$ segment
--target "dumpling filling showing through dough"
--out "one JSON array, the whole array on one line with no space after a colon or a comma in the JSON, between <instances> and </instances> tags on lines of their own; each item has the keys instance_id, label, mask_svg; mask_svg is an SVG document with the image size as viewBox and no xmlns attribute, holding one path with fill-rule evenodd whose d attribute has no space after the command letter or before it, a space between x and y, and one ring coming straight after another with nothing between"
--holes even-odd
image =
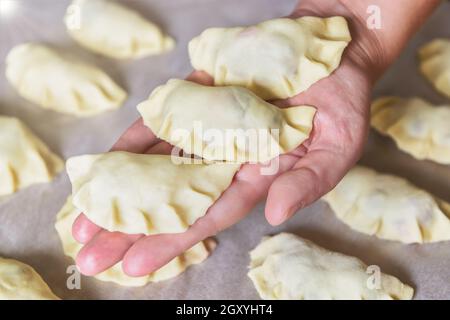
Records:
<instances>
[{"instance_id":1,"label":"dumpling filling showing through dough","mask_svg":"<svg viewBox=\"0 0 450 320\"><path fill-rule=\"evenodd\" d=\"M411 98L407 99L396 97L383 97L373 101L371 109L371 124L376 130L382 134L390 136L396 143L399 148L405 152L420 160L430 160L444 164L450 164L450 105L435 106L419 98Z\"/></svg>"},{"instance_id":2,"label":"dumpling filling showing through dough","mask_svg":"<svg viewBox=\"0 0 450 320\"><path fill-rule=\"evenodd\" d=\"M177 233L186 231L196 220L205 215L208 209L220 196L231 183L235 174L239 170L240 164L216 163L208 165L192 163L192 159L178 157L166 155L136 154L125 152L111 152L103 154L78 156L71 158L67 161L67 171L72 185L73 203L78 210L83 213L94 223L110 231L118 231L130 234L142 234Z\"/></svg>"},{"instance_id":3,"label":"dumpling filling showing through dough","mask_svg":"<svg viewBox=\"0 0 450 320\"><path fill-rule=\"evenodd\" d=\"M70 36L83 46L95 52L112 58L121 59L135 59L158 54L171 50L175 45L175 41L170 37L164 34L158 26L144 18L141 14L131 9L112 0L74 0L67 10L65 18L65 24Z\"/></svg>"},{"instance_id":4,"label":"dumpling filling showing through dough","mask_svg":"<svg viewBox=\"0 0 450 320\"><path fill-rule=\"evenodd\" d=\"M155 89L147 100L137 106L145 124L160 138L169 142L189 154L194 154L209 161L222 160L241 163L245 162L258 163L263 163L283 153L290 152L299 146L308 138L313 126L313 120L316 109L310 106L298 106L287 108L279 108L261 99L247 89L236 86L211 87L184 80L172 79L165 84Z\"/></svg>"},{"instance_id":5,"label":"dumpling filling showing through dough","mask_svg":"<svg viewBox=\"0 0 450 320\"><path fill-rule=\"evenodd\" d=\"M304 91L317 81L330 75L339 65L343 51L351 40L349 29L345 18L336 16L327 18L311 17L303 17L296 19L283 18L266 21L250 27L214 28L207 29L189 43L189 53L192 66L197 70L205 71L214 78L215 85L233 85L246 87L265 100L282 99L294 96Z\"/></svg>"},{"instance_id":6,"label":"dumpling filling showing through dough","mask_svg":"<svg viewBox=\"0 0 450 320\"><path fill-rule=\"evenodd\" d=\"M271 300L391 300L396 299L407 300L412 299L414 290L394 277L383 273L378 274L378 278L374 278L373 273L368 273L368 266L359 259L336 252L329 251L295 235L287 233L281 233L271 237L265 237L257 247L250 252L250 270L248 274L262 299Z\"/></svg>"},{"instance_id":7,"label":"dumpling filling showing through dough","mask_svg":"<svg viewBox=\"0 0 450 320\"><path fill-rule=\"evenodd\" d=\"M38 138L18 119L12 117L0 116L0 196L8 195L33 184L48 182L52 180L54 176L63 170L64 164L62 160L56 155L50 151L48 147Z\"/></svg>"},{"instance_id":8,"label":"dumpling filling showing through dough","mask_svg":"<svg viewBox=\"0 0 450 320\"><path fill-rule=\"evenodd\" d=\"M16 46L11 50L6 59L6 78L22 97L44 108L63 113L83 117L92 116L110 110L120 108L127 96L126 92L122 89L105 73L97 67L80 61L66 54L41 44L31 43L26 43Z\"/></svg>"},{"instance_id":9,"label":"dumpling filling showing through dough","mask_svg":"<svg viewBox=\"0 0 450 320\"><path fill-rule=\"evenodd\" d=\"M30 266L18 261L11 259L0 258L0 300L59 300L59 298L55 295L37 272Z\"/></svg>"},{"instance_id":10,"label":"dumpling filling showing through dough","mask_svg":"<svg viewBox=\"0 0 450 320\"><path fill-rule=\"evenodd\" d=\"M95 278L102 281L113 282L120 285L134 287L139 286L143 286L151 282L157 282L166 280L175 277L185 271L191 265L200 263L208 257L212 248L205 240L197 244L156 271L148 275L140 277L132 277L125 274L122 270L121 262L95 276ZM83 245L77 242L73 237L71 232L73 223L81 212L73 206L71 197L69 197L63 207L57 215L55 227L57 231L61 241L64 253L74 260L81 249Z\"/></svg>"},{"instance_id":11,"label":"dumpling filling showing through dough","mask_svg":"<svg viewBox=\"0 0 450 320\"><path fill-rule=\"evenodd\" d=\"M440 38L442 39L436 39L422 46L419 51L420 69L423 74L427 79L435 88L438 91L442 94L450 98L450 39Z\"/></svg>"},{"instance_id":12,"label":"dumpling filling showing through dough","mask_svg":"<svg viewBox=\"0 0 450 320\"><path fill-rule=\"evenodd\" d=\"M450 240L450 204L434 197L427 192L415 186L402 178L391 175L378 173L371 169L360 166L356 166L347 174L333 190L323 197L333 210L339 219L357 231L370 235L374 235L383 239L399 241L405 243L425 243Z\"/></svg>"}]
</instances>

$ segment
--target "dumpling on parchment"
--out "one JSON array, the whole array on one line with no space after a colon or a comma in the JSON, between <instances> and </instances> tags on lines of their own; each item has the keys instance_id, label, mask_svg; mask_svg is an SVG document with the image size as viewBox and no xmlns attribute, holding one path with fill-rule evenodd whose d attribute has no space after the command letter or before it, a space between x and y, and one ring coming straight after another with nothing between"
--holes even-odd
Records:
<instances>
[{"instance_id":1,"label":"dumpling on parchment","mask_svg":"<svg viewBox=\"0 0 450 320\"><path fill-rule=\"evenodd\" d=\"M328 76L339 66L342 54L345 48L352 39L345 18L337 16L328 18L312 17L303 17L296 19L283 18L266 21L256 25L247 27L221 28L213 28L207 29L189 43L189 53L192 66L197 70L205 71L214 78L215 85L234 85L246 87L265 100L280 99L291 97L307 89L317 81Z\"/></svg>"},{"instance_id":2,"label":"dumpling on parchment","mask_svg":"<svg viewBox=\"0 0 450 320\"><path fill-rule=\"evenodd\" d=\"M110 110L120 108L127 96L126 92L121 88L105 73L97 67L80 61L70 56L42 44L26 43L14 47L7 56L6 63L6 78L22 97L44 108L63 113L83 117L92 116Z\"/></svg>"},{"instance_id":3,"label":"dumpling on parchment","mask_svg":"<svg viewBox=\"0 0 450 320\"><path fill-rule=\"evenodd\" d=\"M381 174L371 169L357 165L345 176L335 188L323 197L333 210L338 218L355 230L370 235L374 235L383 239L399 241L405 243L425 243L450 240L450 204L433 196L427 192L415 186L403 178L387 174Z\"/></svg>"},{"instance_id":4,"label":"dumpling on parchment","mask_svg":"<svg viewBox=\"0 0 450 320\"><path fill-rule=\"evenodd\" d=\"M67 10L65 18L66 27L70 35L81 45L97 53L110 57L118 59L136 59L151 55L159 54L170 50L174 47L175 43L173 39L162 32L159 27L146 19L137 12L126 7L112 0L74 0Z\"/></svg>"},{"instance_id":5,"label":"dumpling on parchment","mask_svg":"<svg viewBox=\"0 0 450 320\"><path fill-rule=\"evenodd\" d=\"M0 116L0 196L11 194L21 189L37 183L42 183L51 181L64 167L64 163L58 156L51 152L47 146L38 138L18 119L12 117Z\"/></svg>"},{"instance_id":6,"label":"dumpling on parchment","mask_svg":"<svg viewBox=\"0 0 450 320\"><path fill-rule=\"evenodd\" d=\"M420 48L419 52L420 66L420 70L430 83L434 86L436 90L450 98L450 39L440 38L442 39L436 39L426 44Z\"/></svg>"},{"instance_id":7,"label":"dumpling on parchment","mask_svg":"<svg viewBox=\"0 0 450 320\"><path fill-rule=\"evenodd\" d=\"M59 298L55 295L37 272L30 266L16 260L1 258L0 256L0 300L59 300Z\"/></svg>"},{"instance_id":8,"label":"dumpling on parchment","mask_svg":"<svg viewBox=\"0 0 450 320\"><path fill-rule=\"evenodd\" d=\"M410 154L414 157L420 160L430 160L444 164L450 164L450 105L435 106L419 98L413 98L405 99L397 97L383 97L373 101L371 109L371 125L379 132L392 138L400 149Z\"/></svg>"},{"instance_id":9,"label":"dumpling on parchment","mask_svg":"<svg viewBox=\"0 0 450 320\"><path fill-rule=\"evenodd\" d=\"M359 259L336 252L329 251L309 241L288 233L281 233L275 236L263 238L260 244L250 252L250 270L248 274L262 299L271 300L407 300L412 299L414 290L394 277L380 272L376 275L369 272L368 266Z\"/></svg>"}]
</instances>

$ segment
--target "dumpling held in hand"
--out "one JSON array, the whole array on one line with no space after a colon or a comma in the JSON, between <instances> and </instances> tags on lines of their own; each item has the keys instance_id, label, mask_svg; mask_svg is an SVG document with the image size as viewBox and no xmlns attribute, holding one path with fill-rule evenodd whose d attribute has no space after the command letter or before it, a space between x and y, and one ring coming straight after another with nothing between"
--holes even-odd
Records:
<instances>
[{"instance_id":1,"label":"dumpling held in hand","mask_svg":"<svg viewBox=\"0 0 450 320\"><path fill-rule=\"evenodd\" d=\"M188 81L173 79L155 89L149 98L137 106L145 124L160 138L180 148L187 153L196 155L210 161L221 160L242 163L246 162L263 163L283 153L290 152L299 146L308 138L313 126L313 120L315 113L315 108L310 106L297 106L286 108L279 108L261 99L250 91L244 88L236 86L210 87Z\"/></svg>"},{"instance_id":2,"label":"dumpling held in hand","mask_svg":"<svg viewBox=\"0 0 450 320\"><path fill-rule=\"evenodd\" d=\"M86 155L70 158L67 162L67 171L72 185L73 203L78 210L83 213L94 223L110 231L118 231L130 234L143 234L176 233L186 231L196 220L205 215L209 207L215 202L231 183L234 176L240 166L236 164L218 163L209 165L192 163L192 159L166 155L136 154L125 152L110 152L105 154L91 155Z\"/></svg>"},{"instance_id":3,"label":"dumpling held in hand","mask_svg":"<svg viewBox=\"0 0 450 320\"><path fill-rule=\"evenodd\" d=\"M214 78L215 85L234 85L246 87L265 100L289 98L303 91L319 80L328 76L339 66L342 54L345 48L352 39L345 18L336 16L327 18L311 17L303 17L296 19L283 18L266 21L250 27L216 28L207 29L189 43L189 53L192 66L197 70L205 71Z\"/></svg>"}]
</instances>

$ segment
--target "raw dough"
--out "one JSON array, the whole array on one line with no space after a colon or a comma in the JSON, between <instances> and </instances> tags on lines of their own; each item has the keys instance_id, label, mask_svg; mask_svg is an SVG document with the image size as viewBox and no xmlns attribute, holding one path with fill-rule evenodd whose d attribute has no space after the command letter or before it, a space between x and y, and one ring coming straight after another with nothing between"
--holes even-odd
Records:
<instances>
[{"instance_id":1,"label":"raw dough","mask_svg":"<svg viewBox=\"0 0 450 320\"><path fill-rule=\"evenodd\" d=\"M4 116L0 116L0 196L11 194L21 189L33 184L38 183L48 182L52 180L54 176L62 170L64 166L63 161L49 150L47 146L40 140L18 119Z\"/></svg>"},{"instance_id":2,"label":"raw dough","mask_svg":"<svg viewBox=\"0 0 450 320\"><path fill-rule=\"evenodd\" d=\"M191 265L200 263L206 259L209 255L211 247L207 247L205 242L200 242L184 253L153 273L146 276L138 277L131 277L125 274L122 270L121 262L95 276L99 280L113 282L123 286L143 286L150 282L157 282L172 278L178 275ZM64 253L68 256L74 259L83 246L73 239L71 232L73 223L81 211L77 209L72 205L70 196L67 201L57 216L55 227L62 243Z\"/></svg>"},{"instance_id":3,"label":"raw dough","mask_svg":"<svg viewBox=\"0 0 450 320\"><path fill-rule=\"evenodd\" d=\"M30 266L16 260L1 258L0 256L0 300L60 300L52 291L36 271Z\"/></svg>"},{"instance_id":4,"label":"raw dough","mask_svg":"<svg viewBox=\"0 0 450 320\"><path fill-rule=\"evenodd\" d=\"M420 70L439 92L450 98L450 39L441 39L436 39L421 47L419 51L420 65Z\"/></svg>"},{"instance_id":5,"label":"raw dough","mask_svg":"<svg viewBox=\"0 0 450 320\"><path fill-rule=\"evenodd\" d=\"M109 110L119 108L127 97L126 93L103 71L92 65L86 64L41 44L27 43L14 47L7 56L6 63L6 76L8 80L24 98L39 105L44 108L68 114L79 116L91 116Z\"/></svg>"},{"instance_id":6,"label":"raw dough","mask_svg":"<svg viewBox=\"0 0 450 320\"><path fill-rule=\"evenodd\" d=\"M345 18L341 17L320 18L316 17L303 17L295 20L284 18L266 21L254 26L229 28L209 28L189 43L189 53L192 66L197 70L205 71L213 77L216 85L237 85L246 87L265 100L291 97L307 89L316 82L332 73L339 65L343 51L351 39L350 33Z\"/></svg>"},{"instance_id":7,"label":"raw dough","mask_svg":"<svg viewBox=\"0 0 450 320\"><path fill-rule=\"evenodd\" d=\"M308 138L312 128L315 108L308 106L300 106L281 109L264 101L245 88L235 86L219 87L205 86L188 81L173 79L155 89L149 98L137 107L143 118L145 124L160 138L182 149L187 153L194 154L209 160L226 160L232 162L264 162L286 152L292 151Z\"/></svg>"},{"instance_id":8,"label":"raw dough","mask_svg":"<svg viewBox=\"0 0 450 320\"><path fill-rule=\"evenodd\" d=\"M450 221L448 216L450 212L450 204L434 197L425 191L420 189L402 178L385 174L380 174L371 169L359 166L355 166L333 190L323 197L327 201L338 217L352 228L360 232L376 236L380 238L408 243L424 243L450 240Z\"/></svg>"},{"instance_id":9,"label":"raw dough","mask_svg":"<svg viewBox=\"0 0 450 320\"><path fill-rule=\"evenodd\" d=\"M170 50L174 47L175 43L173 39L162 32L156 25L142 17L139 13L128 8L113 1L99 0L74 0L67 10L65 18L65 25L70 35L80 44L93 51L110 57L119 59L140 58L150 55L159 54Z\"/></svg>"},{"instance_id":10,"label":"raw dough","mask_svg":"<svg viewBox=\"0 0 450 320\"><path fill-rule=\"evenodd\" d=\"M372 110L371 125L378 131L393 138L399 148L404 151L421 160L426 159L445 164L450 164L450 105L442 106L434 106L424 100L417 98L404 99L395 97L385 97L376 100L372 105Z\"/></svg>"},{"instance_id":11,"label":"raw dough","mask_svg":"<svg viewBox=\"0 0 450 320\"><path fill-rule=\"evenodd\" d=\"M73 199L73 204L96 224L110 231L118 231L130 234L141 234L174 233L183 232L199 218L203 216L210 207L230 184L235 174L239 168L238 164L217 163L209 165L204 164L180 163L190 159L164 155L135 154L124 152L112 152L98 155L87 155L70 158L67 162L67 172L72 183Z\"/></svg>"},{"instance_id":12,"label":"raw dough","mask_svg":"<svg viewBox=\"0 0 450 320\"><path fill-rule=\"evenodd\" d=\"M414 289L402 283L395 277L381 273L379 281L380 288L370 287L377 284L373 281L375 274L368 273L368 267L359 259L339 253L326 250L309 241L288 233L282 233L275 236L263 238L262 242L250 253L251 261L249 275L262 299L317 300L366 300L397 299L408 300L413 297Z\"/></svg>"}]
</instances>

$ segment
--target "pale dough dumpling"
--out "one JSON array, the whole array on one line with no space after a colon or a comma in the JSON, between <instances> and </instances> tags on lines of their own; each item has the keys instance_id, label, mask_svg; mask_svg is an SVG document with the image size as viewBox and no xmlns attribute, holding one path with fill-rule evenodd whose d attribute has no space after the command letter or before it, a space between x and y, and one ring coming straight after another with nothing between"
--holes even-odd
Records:
<instances>
[{"instance_id":1,"label":"pale dough dumpling","mask_svg":"<svg viewBox=\"0 0 450 320\"><path fill-rule=\"evenodd\" d=\"M131 277L125 274L122 270L121 262L95 276L98 280L113 282L123 286L143 286L150 282L156 282L166 280L174 277L178 275L191 265L200 263L208 257L212 246L206 246L206 242L200 242L184 253L156 271L146 276L138 277ZM75 259L78 253L82 249L82 244L78 243L72 236L72 226L80 211L73 206L70 196L63 207L57 215L55 227L62 243L64 253L73 259Z\"/></svg>"},{"instance_id":2,"label":"pale dough dumpling","mask_svg":"<svg viewBox=\"0 0 450 320\"><path fill-rule=\"evenodd\" d=\"M391 175L378 173L371 169L356 165L343 179L336 187L323 198L331 207L339 219L357 231L370 235L374 235L383 239L399 241L405 243L425 243L450 240L450 221L448 216L450 212L450 204L434 197L425 191L420 189L402 178Z\"/></svg>"},{"instance_id":3,"label":"pale dough dumpling","mask_svg":"<svg viewBox=\"0 0 450 320\"><path fill-rule=\"evenodd\" d=\"M12 117L0 116L0 196L11 194L21 189L36 183L42 183L51 181L55 175L59 173L64 167L64 163L58 156L51 152L45 144L39 139L19 120Z\"/></svg>"},{"instance_id":4,"label":"pale dough dumpling","mask_svg":"<svg viewBox=\"0 0 450 320\"><path fill-rule=\"evenodd\" d=\"M230 184L240 165L235 164L219 163L209 165L189 163L191 159L165 155L136 154L124 152L112 152L98 155L87 155L70 158L67 162L67 171L72 184L73 204L91 220L98 225L110 231L118 231L130 234L143 234L174 233L183 232L199 218L203 216L207 210Z\"/></svg>"},{"instance_id":5,"label":"pale dough dumpling","mask_svg":"<svg viewBox=\"0 0 450 320\"><path fill-rule=\"evenodd\" d=\"M147 100L138 105L138 109L146 125L160 138L180 148L188 154L194 154L207 160L224 160L232 162L264 162L284 153L292 151L307 139L312 129L315 108L308 106L299 106L282 109L264 101L247 89L236 86L213 87L182 80L172 79L165 84L155 89Z\"/></svg>"},{"instance_id":6,"label":"pale dough dumpling","mask_svg":"<svg viewBox=\"0 0 450 320\"><path fill-rule=\"evenodd\" d=\"M371 110L371 125L378 131L383 134L390 136L396 143L400 149L410 154L414 157L421 160L426 159L445 164L450 164L450 105L440 106L435 106L421 99L417 98L404 99L395 97L385 97L377 99L373 102Z\"/></svg>"},{"instance_id":7,"label":"pale dough dumpling","mask_svg":"<svg viewBox=\"0 0 450 320\"><path fill-rule=\"evenodd\" d=\"M249 27L221 28L209 28L189 43L189 53L192 66L197 70L205 71L213 77L216 85L237 85L246 87L265 100L291 97L307 89L316 82L332 73L339 65L343 51L351 39L350 33L345 18L341 17L320 18L316 17L304 17L296 19L283 18L271 20Z\"/></svg>"},{"instance_id":8,"label":"pale dough dumpling","mask_svg":"<svg viewBox=\"0 0 450 320\"><path fill-rule=\"evenodd\" d=\"M407 300L412 299L414 290L401 282L395 277L381 273L379 283L375 280L376 275L368 273L368 267L360 259L335 252L329 251L295 235L287 233L282 233L271 237L265 237L257 247L250 252L250 270L248 274L255 286L261 298L269 300Z\"/></svg>"},{"instance_id":9,"label":"pale dough dumpling","mask_svg":"<svg viewBox=\"0 0 450 320\"><path fill-rule=\"evenodd\" d=\"M137 12L130 9L112 0L74 0L67 10L65 18L65 25L70 35L80 44L93 51L113 58L122 59L133 59L161 53L171 50L175 44L174 40L170 37L166 35L154 24L146 19Z\"/></svg>"},{"instance_id":10,"label":"pale dough dumpling","mask_svg":"<svg viewBox=\"0 0 450 320\"><path fill-rule=\"evenodd\" d=\"M0 300L59 300L59 298L55 295L37 272L30 266L16 260L1 258L0 256Z\"/></svg>"},{"instance_id":11,"label":"pale dough dumpling","mask_svg":"<svg viewBox=\"0 0 450 320\"><path fill-rule=\"evenodd\" d=\"M44 108L68 114L79 116L90 116L118 108L122 105L127 95L108 75L98 68L92 65L84 63L41 44L28 43L15 46L6 57L6 78L24 98Z\"/></svg>"},{"instance_id":12,"label":"pale dough dumpling","mask_svg":"<svg viewBox=\"0 0 450 320\"><path fill-rule=\"evenodd\" d=\"M421 47L419 51L420 65L420 70L439 92L450 98L450 39L436 39Z\"/></svg>"}]
</instances>

